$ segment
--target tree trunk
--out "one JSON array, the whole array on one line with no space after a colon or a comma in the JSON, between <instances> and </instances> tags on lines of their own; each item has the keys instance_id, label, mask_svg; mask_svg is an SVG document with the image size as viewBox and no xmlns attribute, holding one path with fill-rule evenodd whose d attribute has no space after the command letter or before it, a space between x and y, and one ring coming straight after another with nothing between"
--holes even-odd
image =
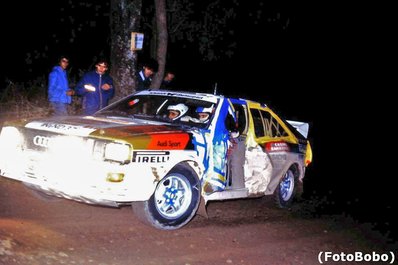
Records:
<instances>
[{"instance_id":1,"label":"tree trunk","mask_svg":"<svg viewBox=\"0 0 398 265\"><path fill-rule=\"evenodd\" d=\"M155 0L156 19L157 37L157 46L156 44L157 52L157 60L159 64L159 69L157 73L154 77L151 83L151 89L159 89L163 78L165 68L166 60L167 49L168 39L167 20L166 13L166 0Z\"/></svg>"},{"instance_id":2,"label":"tree trunk","mask_svg":"<svg viewBox=\"0 0 398 265\"><path fill-rule=\"evenodd\" d=\"M131 50L131 32L139 32L140 26L141 11L142 5L142 0L111 0L111 12L110 16L111 26L111 53L110 57L111 65L111 69L110 73L114 80L114 81L116 91L115 100L135 92L136 86L135 84L137 64L137 53Z\"/></svg>"}]
</instances>

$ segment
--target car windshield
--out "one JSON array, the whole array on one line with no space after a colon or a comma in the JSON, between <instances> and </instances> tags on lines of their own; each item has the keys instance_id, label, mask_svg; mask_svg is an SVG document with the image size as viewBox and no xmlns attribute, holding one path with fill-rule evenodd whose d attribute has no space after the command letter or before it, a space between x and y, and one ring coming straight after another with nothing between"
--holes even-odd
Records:
<instances>
[{"instance_id":1,"label":"car windshield","mask_svg":"<svg viewBox=\"0 0 398 265\"><path fill-rule=\"evenodd\" d=\"M187 125L201 128L205 128L211 121L216 107L216 103L201 99L186 97L179 97L163 95L133 95L112 104L96 113L95 116L109 116L124 117L136 119L143 119L162 122L177 124ZM205 111L209 115L203 115Z\"/></svg>"}]
</instances>

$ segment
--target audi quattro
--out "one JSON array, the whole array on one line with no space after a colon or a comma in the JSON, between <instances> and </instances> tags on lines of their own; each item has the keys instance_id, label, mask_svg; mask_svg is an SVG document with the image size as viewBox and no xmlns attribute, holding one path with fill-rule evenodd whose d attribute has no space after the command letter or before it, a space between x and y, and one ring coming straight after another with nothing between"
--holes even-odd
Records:
<instances>
[{"instance_id":1,"label":"audi quattro","mask_svg":"<svg viewBox=\"0 0 398 265\"><path fill-rule=\"evenodd\" d=\"M87 203L117 207L130 204L134 212L140 220L159 229L167 230L178 229L185 225L199 212L205 211L206 204L210 201L273 195L279 207L288 207L299 194L306 168L312 161L311 145L307 139L308 123L283 120L266 105L248 100L209 94L160 90L156 91L142 91L124 98L89 116L71 116L7 122L2 127L0 137L0 175L21 182L40 193Z\"/></svg>"}]
</instances>

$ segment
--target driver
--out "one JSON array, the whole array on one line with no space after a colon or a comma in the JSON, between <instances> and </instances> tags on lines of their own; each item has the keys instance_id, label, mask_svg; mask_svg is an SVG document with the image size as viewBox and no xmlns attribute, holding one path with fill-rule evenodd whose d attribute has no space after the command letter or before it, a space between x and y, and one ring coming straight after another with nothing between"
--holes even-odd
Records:
<instances>
[{"instance_id":1,"label":"driver","mask_svg":"<svg viewBox=\"0 0 398 265\"><path fill-rule=\"evenodd\" d=\"M181 103L180 103L176 105L172 105L168 106L167 110L169 111L168 116L169 119L174 120L175 120L183 116L188 111L188 107L185 105Z\"/></svg>"}]
</instances>

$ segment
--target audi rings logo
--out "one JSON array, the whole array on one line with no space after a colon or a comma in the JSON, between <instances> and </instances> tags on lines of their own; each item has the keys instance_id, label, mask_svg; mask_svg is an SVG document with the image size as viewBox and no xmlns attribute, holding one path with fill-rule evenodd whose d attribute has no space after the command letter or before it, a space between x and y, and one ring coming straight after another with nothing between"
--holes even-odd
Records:
<instances>
[{"instance_id":1,"label":"audi rings logo","mask_svg":"<svg viewBox=\"0 0 398 265\"><path fill-rule=\"evenodd\" d=\"M47 137L36 135L33 139L33 141L34 145L44 147L48 147L50 139L51 138Z\"/></svg>"}]
</instances>

